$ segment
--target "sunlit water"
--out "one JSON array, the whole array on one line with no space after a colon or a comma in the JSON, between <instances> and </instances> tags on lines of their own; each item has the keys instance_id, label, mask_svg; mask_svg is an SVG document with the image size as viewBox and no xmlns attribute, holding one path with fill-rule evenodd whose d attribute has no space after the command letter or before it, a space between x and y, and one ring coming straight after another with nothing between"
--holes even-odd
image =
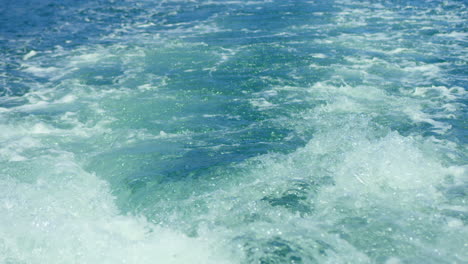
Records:
<instances>
[{"instance_id":1,"label":"sunlit water","mask_svg":"<svg viewBox=\"0 0 468 264\"><path fill-rule=\"evenodd\" d=\"M332 1L273 0L231 1L175 0L157 1L141 0L103 1L2 0L0 7L0 263L18 264L41 263L250 263L273 264L298 263L468 263L467 148L468 11L465 0L362 1L346 0Z\"/></svg>"}]
</instances>

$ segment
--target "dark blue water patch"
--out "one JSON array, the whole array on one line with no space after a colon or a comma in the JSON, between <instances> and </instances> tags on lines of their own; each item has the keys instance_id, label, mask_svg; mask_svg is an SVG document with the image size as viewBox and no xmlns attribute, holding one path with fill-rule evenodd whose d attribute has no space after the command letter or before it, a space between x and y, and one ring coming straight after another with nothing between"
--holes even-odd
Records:
<instances>
[{"instance_id":1,"label":"dark blue water patch","mask_svg":"<svg viewBox=\"0 0 468 264\"><path fill-rule=\"evenodd\" d=\"M280 238L279 236L274 239L268 240L258 246L258 241L257 241L255 250L247 251L248 257L252 261L257 261L262 264L273 263L319 263L312 257L308 257L305 261L304 258L300 252L302 248L294 243ZM252 254L248 254L256 251L260 251L261 253Z\"/></svg>"},{"instance_id":2,"label":"dark blue water patch","mask_svg":"<svg viewBox=\"0 0 468 264\"><path fill-rule=\"evenodd\" d=\"M23 105L27 103L28 102L25 98L18 96L5 97L7 96L3 97L0 97L0 107L5 108L11 108Z\"/></svg>"},{"instance_id":3,"label":"dark blue water patch","mask_svg":"<svg viewBox=\"0 0 468 264\"><path fill-rule=\"evenodd\" d=\"M302 1L281 1L280 3L277 2L273 2L266 6L265 5L265 10L259 10L253 13L261 20L265 22L272 22L273 20L277 21L263 26L263 28L270 29L272 28L277 32L292 25L296 26L309 25L315 21L317 23L316 17L312 14L315 12L323 12L334 11L329 3L317 3L311 4L310 2ZM328 21L320 20L321 24Z\"/></svg>"},{"instance_id":4,"label":"dark blue water patch","mask_svg":"<svg viewBox=\"0 0 468 264\"><path fill-rule=\"evenodd\" d=\"M81 22L82 17L75 15L76 9L86 3L83 1L62 1L58 3L55 1L42 1L27 0L23 1L8 1L0 8L0 36L16 42L22 42L22 46L37 50L49 49L55 45L60 45L64 43L64 39L69 39L73 34L73 38L77 38L80 34L76 34L83 25ZM85 35L92 34L94 30L82 30L81 35Z\"/></svg>"},{"instance_id":5,"label":"dark blue water patch","mask_svg":"<svg viewBox=\"0 0 468 264\"><path fill-rule=\"evenodd\" d=\"M273 207L282 207L287 209L294 213L298 213L302 216L310 215L314 210L314 205L310 202L309 197L316 194L316 192L319 187L320 183L314 183L316 182L309 183L305 181L298 181L285 191L281 193L277 193L263 197L261 200L269 203Z\"/></svg>"},{"instance_id":6,"label":"dark blue water patch","mask_svg":"<svg viewBox=\"0 0 468 264\"><path fill-rule=\"evenodd\" d=\"M298 138L285 142L284 137L291 131L275 128L263 128L259 127L235 133L214 133L207 133L175 139L148 141L103 153L93 157L88 165L88 169L107 179L111 184L115 195L121 198L119 207L130 209L138 208L147 200L158 201L158 197L148 196L147 187L162 184L166 185L172 182L185 182L200 178L209 178L219 169L228 170L232 166L252 157L272 151L279 152L289 152L306 143ZM126 195L128 190L132 190L130 196ZM140 197L143 193L146 197Z\"/></svg>"},{"instance_id":7,"label":"dark blue water patch","mask_svg":"<svg viewBox=\"0 0 468 264\"><path fill-rule=\"evenodd\" d=\"M21 78L13 78L15 77L6 78L0 77L0 83L4 83L5 84L0 87L0 97L7 96L22 96L30 91L30 87L26 84L24 82ZM4 106L0 104L0 107L6 107Z\"/></svg>"},{"instance_id":8,"label":"dark blue water patch","mask_svg":"<svg viewBox=\"0 0 468 264\"><path fill-rule=\"evenodd\" d=\"M449 69L447 69L447 74L450 74L450 76L455 76L459 78L453 78L448 79L447 84L450 86L456 86L461 87L465 89L465 91L468 90L468 74L467 76L468 70L468 66L466 65L456 65L450 64L450 67L444 67Z\"/></svg>"},{"instance_id":9,"label":"dark blue water patch","mask_svg":"<svg viewBox=\"0 0 468 264\"><path fill-rule=\"evenodd\" d=\"M318 19L310 14L313 12L322 12L328 10L329 5L320 5L318 4L312 5L308 3L297 1L283 1L280 3L275 2L269 3L262 3L261 7L254 5L247 6L231 11L225 15L217 17L214 21L225 31L207 34L203 36L208 43L212 44L228 46L239 45L246 45L258 43L267 43L299 40L301 38L288 35L287 28L293 25L298 26L309 24L315 20L323 23L323 20ZM196 39L202 39L201 36L195 36Z\"/></svg>"},{"instance_id":10,"label":"dark blue water patch","mask_svg":"<svg viewBox=\"0 0 468 264\"><path fill-rule=\"evenodd\" d=\"M30 81L35 82L47 82L49 78L42 78L22 72L22 59L24 55L33 50L37 52L37 57L41 57L45 53L49 53L59 47L71 49L80 45L89 43L90 39L95 38L104 32L96 25L84 20L85 17L79 15L79 10L85 6L92 6L96 4L88 1L62 1L58 3L55 1L45 1L25 0L23 1L5 1L0 7L0 48L0 63L5 65L2 69L5 75L1 77L2 83L2 87L0 87L0 95L6 96L20 96L31 90L27 83Z\"/></svg>"},{"instance_id":11,"label":"dark blue water patch","mask_svg":"<svg viewBox=\"0 0 468 264\"><path fill-rule=\"evenodd\" d=\"M194 132L194 135L183 137L176 141L170 140L168 144L174 144L173 149L182 148L180 156L176 157L174 162L182 167L168 166L168 159L174 159L169 157L164 161L165 169L159 168L160 174L165 174L168 178L178 179L188 174L192 173L192 166L186 164L193 164L193 166L203 166L208 163L207 168L212 166L229 164L238 162L257 155L264 154L270 151L279 152L289 152L306 143L298 137L291 138L287 141L284 140L294 131L266 124L253 126L239 126L239 122L230 122L225 120L199 119L194 119L184 122L178 123L181 127L176 128ZM122 150L122 153L138 156L139 150L144 151L148 150L148 146L142 145L132 147L128 150ZM160 147L153 147L156 152L160 150ZM173 132L170 129L166 129L167 133ZM112 151L112 155L116 155L116 151ZM144 156L139 159L144 161ZM216 122L219 125L217 130ZM97 157L96 159L105 159ZM171 167L170 171L166 170ZM102 173L106 174L104 170Z\"/></svg>"},{"instance_id":12,"label":"dark blue water patch","mask_svg":"<svg viewBox=\"0 0 468 264\"><path fill-rule=\"evenodd\" d=\"M114 44L113 40L104 37L112 33L119 35L133 33L132 25L138 22L146 22L148 14L154 7L154 3L150 2L118 1L62 1L58 3L54 1L42 1L27 0L23 1L8 1L0 7L0 50L8 55L9 59L21 60L22 56L33 50L38 51L39 56L44 52L54 50L57 45L67 50L90 44ZM161 12L172 11L161 8ZM159 23L162 19L154 22Z\"/></svg>"},{"instance_id":13,"label":"dark blue water patch","mask_svg":"<svg viewBox=\"0 0 468 264\"><path fill-rule=\"evenodd\" d=\"M105 152L90 159L88 169L105 178L110 177L110 181L116 196L121 197L128 191L121 184L127 182L132 194L128 199L122 199L122 207L135 208L135 204L131 207L128 203L141 203L140 198L132 198L134 193L137 196L149 186L175 181L185 181L192 179L208 177L218 168L226 169L249 158L270 152L288 153L305 144L310 137L296 136L294 131L270 120L297 111L295 107L269 111L259 111L252 106L249 100L253 91L261 91L265 86L258 87L245 93L239 92L247 86L234 87L241 84L245 77L235 80L228 86L215 82L206 82L205 78L211 79L209 75L198 76L189 74L192 78L182 78L185 74L176 77L172 76L168 84L154 95L149 91L147 95L135 93L135 97L118 100L103 101L101 105L105 110L111 112L116 119L111 126L115 129L144 129L156 135L161 131L170 134L179 134L180 136L173 139L160 139L161 143L153 142L128 147L118 151ZM109 164L120 164L126 160L131 163L121 167ZM303 104L302 108L307 109L311 104ZM171 150L177 150L176 156ZM164 150L171 149L169 153ZM252 78L250 72L248 77Z\"/></svg>"},{"instance_id":14,"label":"dark blue water patch","mask_svg":"<svg viewBox=\"0 0 468 264\"><path fill-rule=\"evenodd\" d=\"M291 77L292 69L302 77L306 78L313 75L308 66L312 59L299 52L289 51L287 46L278 47L271 44L255 44L246 47L240 51L232 58L217 67L216 71L211 73L214 83L226 83L218 87L224 88L224 92L230 94L244 92L258 92L271 86L273 81L267 81L267 79L276 80L281 79L284 85L288 84L300 85L305 83Z\"/></svg>"},{"instance_id":15,"label":"dark blue water patch","mask_svg":"<svg viewBox=\"0 0 468 264\"><path fill-rule=\"evenodd\" d=\"M214 16L218 16L226 12L233 7L223 5L211 4L187 4L178 6L175 14L166 16L162 25L170 25L182 23L187 23L191 25L199 23L205 22Z\"/></svg>"}]
</instances>

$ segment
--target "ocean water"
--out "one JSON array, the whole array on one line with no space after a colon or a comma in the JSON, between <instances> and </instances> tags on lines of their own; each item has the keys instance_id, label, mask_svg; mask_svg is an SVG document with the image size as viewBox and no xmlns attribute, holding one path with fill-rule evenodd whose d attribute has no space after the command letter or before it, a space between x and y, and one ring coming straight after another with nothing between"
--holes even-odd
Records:
<instances>
[{"instance_id":1,"label":"ocean water","mask_svg":"<svg viewBox=\"0 0 468 264\"><path fill-rule=\"evenodd\" d=\"M14 0L0 0L0 264L78 263L191 263L256 263L260 264L313 263L468 263L468 186L467 161L468 15L467 2L462 0L152 0Z\"/></svg>"}]
</instances>

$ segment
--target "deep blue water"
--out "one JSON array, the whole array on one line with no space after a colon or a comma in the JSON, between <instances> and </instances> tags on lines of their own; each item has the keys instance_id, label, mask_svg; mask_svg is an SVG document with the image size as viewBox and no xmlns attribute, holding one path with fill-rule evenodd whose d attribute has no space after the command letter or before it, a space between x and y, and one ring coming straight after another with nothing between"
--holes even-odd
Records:
<instances>
[{"instance_id":1,"label":"deep blue water","mask_svg":"<svg viewBox=\"0 0 468 264\"><path fill-rule=\"evenodd\" d=\"M210 0L104 0L98 1L0 0L0 263L298 263L468 263L467 153L468 19L467 2L457 0L318 1L292 0Z\"/></svg>"}]
</instances>

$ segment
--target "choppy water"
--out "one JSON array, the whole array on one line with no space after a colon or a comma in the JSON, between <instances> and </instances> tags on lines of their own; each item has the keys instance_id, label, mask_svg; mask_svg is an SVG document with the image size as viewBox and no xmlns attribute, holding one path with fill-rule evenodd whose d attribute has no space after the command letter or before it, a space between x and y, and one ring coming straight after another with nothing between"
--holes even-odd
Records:
<instances>
[{"instance_id":1,"label":"choppy water","mask_svg":"<svg viewBox=\"0 0 468 264\"><path fill-rule=\"evenodd\" d=\"M215 1L191 0L103 0L99 1L1 0L0 15L0 263L279 263L468 263L467 152L468 11L466 1L446 0L359 1L355 0L316 1L290 0Z\"/></svg>"}]
</instances>

